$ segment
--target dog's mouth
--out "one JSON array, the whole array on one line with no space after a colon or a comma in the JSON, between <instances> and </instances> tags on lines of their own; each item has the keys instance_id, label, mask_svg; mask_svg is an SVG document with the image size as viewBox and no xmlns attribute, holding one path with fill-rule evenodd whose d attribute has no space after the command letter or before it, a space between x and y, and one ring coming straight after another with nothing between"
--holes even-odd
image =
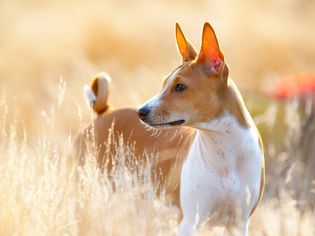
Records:
<instances>
[{"instance_id":1,"label":"dog's mouth","mask_svg":"<svg viewBox=\"0 0 315 236\"><path fill-rule=\"evenodd\" d=\"M153 127L164 126L175 126L180 125L185 123L185 120L181 120L183 119L175 121L174 121L166 123L152 124L147 124Z\"/></svg>"}]
</instances>

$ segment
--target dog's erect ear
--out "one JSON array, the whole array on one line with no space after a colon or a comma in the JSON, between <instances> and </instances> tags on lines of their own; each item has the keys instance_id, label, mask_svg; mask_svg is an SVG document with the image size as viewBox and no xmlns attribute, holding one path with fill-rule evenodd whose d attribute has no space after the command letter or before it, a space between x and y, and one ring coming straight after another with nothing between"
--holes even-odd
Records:
<instances>
[{"instance_id":1,"label":"dog's erect ear","mask_svg":"<svg viewBox=\"0 0 315 236\"><path fill-rule=\"evenodd\" d=\"M191 44L187 41L178 23L176 23L176 39L179 52L181 54L183 63L184 61L188 61L193 60L196 58L197 54L195 50Z\"/></svg>"},{"instance_id":2,"label":"dog's erect ear","mask_svg":"<svg viewBox=\"0 0 315 236\"><path fill-rule=\"evenodd\" d=\"M224 56L222 52L220 50L218 42L215 33L213 29L209 23L205 23L204 25L202 37L202 41L201 48L200 52L198 56L197 62L200 63L204 64L215 73L218 74L221 72L224 67Z\"/></svg>"}]
</instances>

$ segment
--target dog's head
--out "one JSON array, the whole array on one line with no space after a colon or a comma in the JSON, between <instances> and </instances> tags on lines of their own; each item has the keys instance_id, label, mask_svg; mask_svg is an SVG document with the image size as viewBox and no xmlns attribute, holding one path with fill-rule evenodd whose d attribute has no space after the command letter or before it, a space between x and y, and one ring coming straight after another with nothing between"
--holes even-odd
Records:
<instances>
[{"instance_id":1,"label":"dog's head","mask_svg":"<svg viewBox=\"0 0 315 236\"><path fill-rule=\"evenodd\" d=\"M182 64L170 73L164 80L162 90L155 96L144 104L138 111L139 118L145 123L153 127L171 127L177 125L184 125L194 127L195 124L206 122L222 113L224 105L223 103L228 81L228 68L226 64L213 29L209 23L205 23L203 30L201 49L198 55L192 45L187 41L178 24L176 24L176 38L178 50L182 57Z\"/></svg>"}]
</instances>

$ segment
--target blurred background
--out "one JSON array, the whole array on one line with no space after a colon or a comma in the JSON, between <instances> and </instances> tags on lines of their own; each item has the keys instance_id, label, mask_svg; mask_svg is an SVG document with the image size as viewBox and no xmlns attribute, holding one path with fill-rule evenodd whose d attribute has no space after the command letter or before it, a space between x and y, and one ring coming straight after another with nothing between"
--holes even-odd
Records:
<instances>
[{"instance_id":1,"label":"blurred background","mask_svg":"<svg viewBox=\"0 0 315 236\"><path fill-rule=\"evenodd\" d=\"M175 22L179 22L185 35L199 51L203 23L207 21L215 28L221 48L230 67L230 74L242 92L262 134L265 145L267 164L267 183L264 201L272 200L281 205L282 199L289 199L302 215L308 210L314 213L315 171L315 120L314 116L315 68L315 0L262 0L242 1L170 0L152 1L142 0L136 1L38 0L0 0L0 91L1 99L8 105L10 121L22 124L28 135L28 143L36 142L39 133L49 130L51 123L57 124L52 130L54 142L58 145L62 145L69 134L73 137L91 120L91 113L84 103L82 92L83 84L91 82L93 75L101 71L107 71L112 77L110 101L115 107L135 106L144 102L160 89L162 79L181 62L177 52L174 33Z\"/></svg>"},{"instance_id":2,"label":"blurred background","mask_svg":"<svg viewBox=\"0 0 315 236\"><path fill-rule=\"evenodd\" d=\"M83 1L68 0L64 1L50 0L0 0L0 92L10 97L9 101L20 112L27 126L34 130L41 119L38 111L49 109L56 96L56 89L61 77L67 84L66 108L63 125L68 128L78 128L73 120L73 113L76 108L73 104L74 99L81 105L83 103L82 90L83 83L89 83L92 76L99 71L107 71L113 78L111 101L115 106L135 105L140 104L154 94L161 86L161 79L180 63L180 58L177 52L174 35L175 22L179 22L187 37L199 51L203 23L208 20L215 29L222 49L230 66L231 75L242 90L263 92L272 90L279 79L285 76L313 72L315 67L315 33L313 29L315 21L315 2L311 0L296 0L216 1L144 1Z\"/></svg>"}]
</instances>

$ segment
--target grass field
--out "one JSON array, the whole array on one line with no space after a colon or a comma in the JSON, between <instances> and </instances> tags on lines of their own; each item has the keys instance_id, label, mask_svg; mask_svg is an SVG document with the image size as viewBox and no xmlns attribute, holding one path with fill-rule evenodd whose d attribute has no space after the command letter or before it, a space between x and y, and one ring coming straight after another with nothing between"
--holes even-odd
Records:
<instances>
[{"instance_id":1,"label":"grass field","mask_svg":"<svg viewBox=\"0 0 315 236\"><path fill-rule=\"evenodd\" d=\"M265 145L267 170L266 192L263 201L251 221L250 230L251 235L315 235L315 195L315 166L314 162L315 150L314 106L296 101L286 102L273 101L265 95L273 91L278 80L287 75L294 75L307 72L314 73L315 63L315 33L312 29L315 22L315 2L310 0L299 0L229 1L212 2L206 1L109 1L1 0L0 5L0 211L0 235L174 235L176 230L176 211L165 204L163 197L158 199L154 193L155 186L151 183L149 169L141 166L140 173L128 173L122 161L114 178L118 191L114 191L105 174L99 171L93 159L94 153L90 152L86 166L82 167L77 166L72 150L73 141L78 132L84 128L94 116L83 102L82 87L97 72L105 70L113 77L110 103L118 107L140 104L156 93L161 86L161 79L181 62L176 50L174 36L175 22L179 21L184 32L198 50L203 22L209 21L216 30L222 48L230 66L231 75L245 95L246 102L262 134ZM124 147L118 144L117 158L121 159L133 156L132 147Z\"/></svg>"}]
</instances>

